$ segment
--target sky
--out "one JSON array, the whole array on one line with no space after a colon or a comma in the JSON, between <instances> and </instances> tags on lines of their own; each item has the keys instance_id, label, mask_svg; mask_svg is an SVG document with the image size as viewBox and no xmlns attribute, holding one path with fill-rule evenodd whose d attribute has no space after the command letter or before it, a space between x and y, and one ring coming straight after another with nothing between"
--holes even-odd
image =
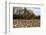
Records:
<instances>
[{"instance_id":1,"label":"sky","mask_svg":"<svg viewBox=\"0 0 46 35\"><path fill-rule=\"evenodd\" d=\"M35 15L38 16L40 15L40 8L38 7L30 7L32 8L28 8L26 9L32 10Z\"/></svg>"}]
</instances>

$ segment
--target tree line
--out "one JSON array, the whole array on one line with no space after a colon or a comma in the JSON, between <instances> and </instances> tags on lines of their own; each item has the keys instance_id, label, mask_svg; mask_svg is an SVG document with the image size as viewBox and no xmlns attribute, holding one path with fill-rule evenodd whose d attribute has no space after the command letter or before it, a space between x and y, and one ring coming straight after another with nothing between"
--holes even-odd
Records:
<instances>
[{"instance_id":1,"label":"tree line","mask_svg":"<svg viewBox=\"0 0 46 35\"><path fill-rule=\"evenodd\" d=\"M37 17L34 13L30 13L26 8L24 8L24 12L21 16L21 14L17 15L13 15L13 19L40 19L40 15L38 16ZM21 10L20 9L20 11L21 11Z\"/></svg>"}]
</instances>

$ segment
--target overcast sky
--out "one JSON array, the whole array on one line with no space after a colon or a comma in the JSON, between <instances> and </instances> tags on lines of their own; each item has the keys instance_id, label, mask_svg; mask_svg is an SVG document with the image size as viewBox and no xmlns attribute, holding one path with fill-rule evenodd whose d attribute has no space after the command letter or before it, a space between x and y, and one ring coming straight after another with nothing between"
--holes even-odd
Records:
<instances>
[{"instance_id":1,"label":"overcast sky","mask_svg":"<svg viewBox=\"0 0 46 35\"><path fill-rule=\"evenodd\" d=\"M33 10L33 12L36 16L40 15L40 8L36 7L31 7L33 8L28 8L26 9Z\"/></svg>"}]
</instances>

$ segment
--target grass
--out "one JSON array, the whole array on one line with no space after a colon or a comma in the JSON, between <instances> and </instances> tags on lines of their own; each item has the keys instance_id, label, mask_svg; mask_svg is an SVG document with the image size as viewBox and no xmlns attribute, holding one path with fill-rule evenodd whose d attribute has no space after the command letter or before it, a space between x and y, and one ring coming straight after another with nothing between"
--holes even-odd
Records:
<instances>
[{"instance_id":1,"label":"grass","mask_svg":"<svg viewBox=\"0 0 46 35\"><path fill-rule=\"evenodd\" d=\"M40 27L40 19L31 19L29 20L25 19L27 20L21 19L17 19L15 20L14 18L13 23L13 28L17 28L26 27Z\"/></svg>"}]
</instances>

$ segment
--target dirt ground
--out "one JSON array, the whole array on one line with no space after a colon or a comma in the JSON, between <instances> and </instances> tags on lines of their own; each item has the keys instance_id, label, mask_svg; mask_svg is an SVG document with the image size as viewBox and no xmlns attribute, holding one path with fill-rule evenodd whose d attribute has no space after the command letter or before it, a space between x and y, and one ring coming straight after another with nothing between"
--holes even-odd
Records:
<instances>
[{"instance_id":1,"label":"dirt ground","mask_svg":"<svg viewBox=\"0 0 46 35\"><path fill-rule=\"evenodd\" d=\"M13 28L21 28L25 27L23 28L30 27L40 27L40 19L33 19L29 20L25 19L27 20L21 19L17 19L15 20L14 18L13 23Z\"/></svg>"}]
</instances>

